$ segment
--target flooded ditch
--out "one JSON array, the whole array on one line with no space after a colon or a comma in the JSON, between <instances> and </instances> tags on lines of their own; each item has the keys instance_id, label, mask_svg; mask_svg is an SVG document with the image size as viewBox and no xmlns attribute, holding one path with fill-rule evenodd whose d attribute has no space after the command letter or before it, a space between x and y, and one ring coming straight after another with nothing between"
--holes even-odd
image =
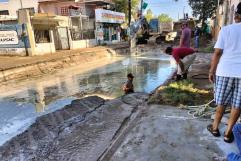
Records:
<instances>
[{"instance_id":1,"label":"flooded ditch","mask_svg":"<svg viewBox=\"0 0 241 161\"><path fill-rule=\"evenodd\" d=\"M0 99L0 146L8 140L27 129L38 117L55 111L71 103L73 100L84 97L88 95L98 95L104 98L115 98L122 95L121 86L126 80L127 73L132 72L135 77L134 81L135 91L148 93L164 82L172 74L175 69L175 66L171 65L169 57L164 55L141 55L143 56L129 57L124 57L120 60L96 69L83 73L76 67L68 69L53 75L41 78L23 81L16 83L12 82L1 86Z\"/></svg>"}]
</instances>

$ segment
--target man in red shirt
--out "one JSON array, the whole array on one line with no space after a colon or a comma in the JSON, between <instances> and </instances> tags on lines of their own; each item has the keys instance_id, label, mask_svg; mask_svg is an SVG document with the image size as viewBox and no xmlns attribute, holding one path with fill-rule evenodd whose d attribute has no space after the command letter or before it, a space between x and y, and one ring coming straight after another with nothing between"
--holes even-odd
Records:
<instances>
[{"instance_id":1,"label":"man in red shirt","mask_svg":"<svg viewBox=\"0 0 241 161\"><path fill-rule=\"evenodd\" d=\"M198 51L197 49L187 48L185 47L181 48L177 48L167 47L165 51L166 54L171 55L172 55L175 60L177 64L177 71L176 80L186 79L187 77L187 73L190 66L193 62L194 61L196 56L194 55L193 54ZM185 60L181 60L185 58Z\"/></svg>"}]
</instances>

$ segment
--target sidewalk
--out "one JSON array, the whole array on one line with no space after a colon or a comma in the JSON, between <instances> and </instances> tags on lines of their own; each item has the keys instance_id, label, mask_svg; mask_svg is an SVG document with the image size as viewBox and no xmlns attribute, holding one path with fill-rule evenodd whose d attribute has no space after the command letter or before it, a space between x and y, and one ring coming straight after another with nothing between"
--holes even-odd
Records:
<instances>
[{"instance_id":1,"label":"sidewalk","mask_svg":"<svg viewBox=\"0 0 241 161\"><path fill-rule=\"evenodd\" d=\"M65 58L73 55L82 54L90 52L95 52L99 51L100 52L107 49L104 47L96 47L92 48L86 48L75 50L64 50L56 52L56 53L44 55L38 56L27 57L9 56L0 56L0 71L20 67L22 66L26 66L43 62L46 62Z\"/></svg>"},{"instance_id":2,"label":"sidewalk","mask_svg":"<svg viewBox=\"0 0 241 161\"><path fill-rule=\"evenodd\" d=\"M144 161L212 161L214 156L221 156L225 157L229 152L237 152L236 143L228 144L223 141L223 137L215 138L207 131L206 127L211 121L211 119L195 118L188 114L188 110L182 110L177 107L173 106L157 104L152 104L147 107L141 118L132 129L124 140L120 147L119 147L109 159L111 161L134 161L132 160ZM208 73L212 54L202 53L198 53L197 57L189 73L189 79L194 82L196 87L207 90L212 90L213 86L208 80ZM226 126L223 123L220 128L222 135Z\"/></svg>"}]
</instances>

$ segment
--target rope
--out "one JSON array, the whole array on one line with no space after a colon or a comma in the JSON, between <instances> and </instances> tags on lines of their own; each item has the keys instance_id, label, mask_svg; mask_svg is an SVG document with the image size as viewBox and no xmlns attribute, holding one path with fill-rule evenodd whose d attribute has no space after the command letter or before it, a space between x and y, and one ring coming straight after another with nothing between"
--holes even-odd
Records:
<instances>
[{"instance_id":1,"label":"rope","mask_svg":"<svg viewBox=\"0 0 241 161\"><path fill-rule=\"evenodd\" d=\"M210 105L213 101L214 103L214 99L212 100L207 103L202 105L192 106L181 106L178 108L188 110L188 114L191 115L192 115L193 118L201 118L209 116L215 113L215 108L211 107Z\"/></svg>"}]
</instances>

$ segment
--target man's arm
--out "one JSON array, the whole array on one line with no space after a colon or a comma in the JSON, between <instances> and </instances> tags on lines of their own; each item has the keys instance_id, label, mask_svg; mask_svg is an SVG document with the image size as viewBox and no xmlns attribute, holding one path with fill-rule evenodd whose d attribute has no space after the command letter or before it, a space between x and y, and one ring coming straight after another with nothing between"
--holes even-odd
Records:
<instances>
[{"instance_id":1,"label":"man's arm","mask_svg":"<svg viewBox=\"0 0 241 161\"><path fill-rule=\"evenodd\" d=\"M222 51L224 50L216 48L214 54L212 58L211 65L211 67L209 71L209 81L212 83L214 83L214 79L218 63L219 63L220 58L222 54Z\"/></svg>"},{"instance_id":2,"label":"man's arm","mask_svg":"<svg viewBox=\"0 0 241 161\"><path fill-rule=\"evenodd\" d=\"M182 61L180 59L177 63L177 65L179 65L181 69L182 73L184 70L184 65Z\"/></svg>"}]
</instances>

